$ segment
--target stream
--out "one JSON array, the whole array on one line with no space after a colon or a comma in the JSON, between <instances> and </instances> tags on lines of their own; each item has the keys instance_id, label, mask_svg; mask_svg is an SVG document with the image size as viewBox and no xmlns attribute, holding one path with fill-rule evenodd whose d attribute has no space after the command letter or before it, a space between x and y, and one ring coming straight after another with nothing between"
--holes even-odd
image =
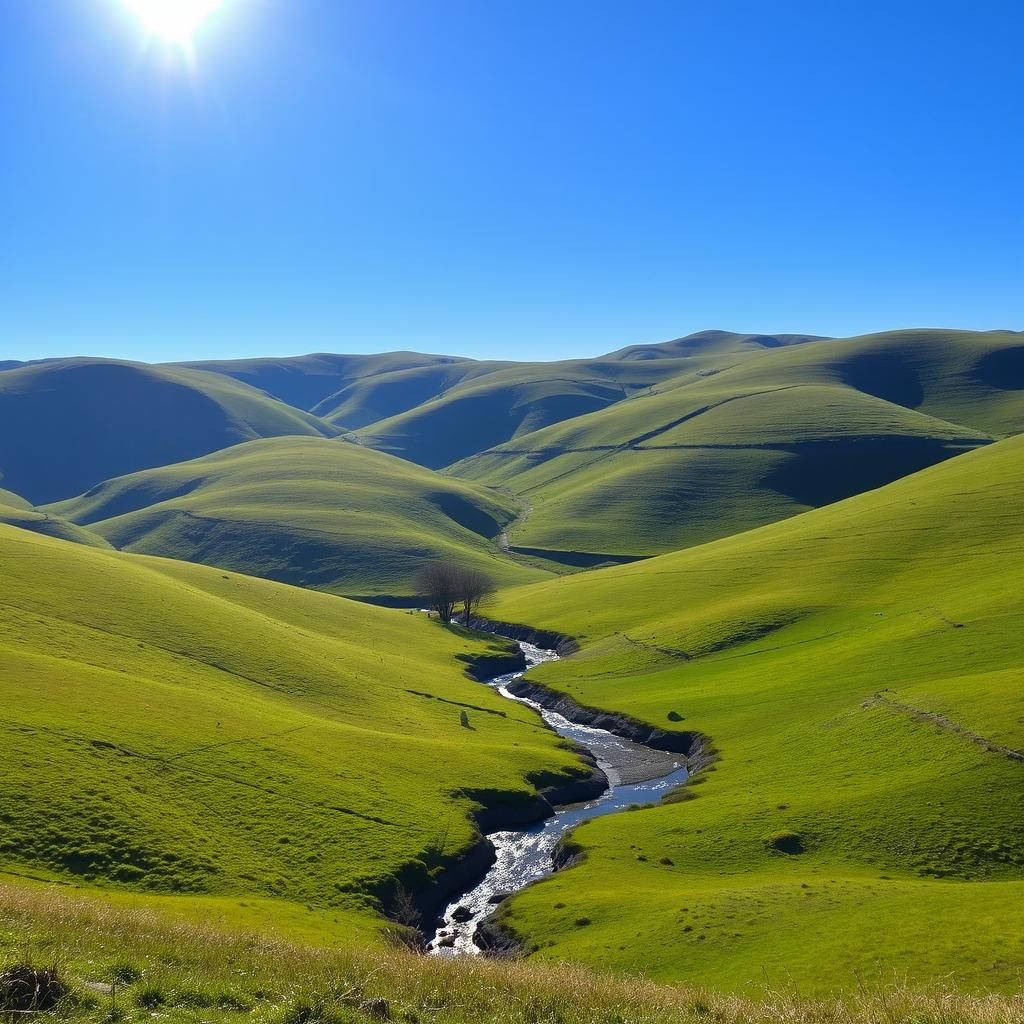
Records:
<instances>
[{"instance_id":1,"label":"stream","mask_svg":"<svg viewBox=\"0 0 1024 1024\"><path fill-rule=\"evenodd\" d=\"M427 948L432 955L473 955L481 952L474 940L479 924L494 912L505 897L554 872L553 854L557 845L569 830L585 821L657 801L689 777L681 756L647 747L598 728L575 724L556 712L546 710L532 700L515 696L507 687L535 665L558 659L557 654L520 641L528 665L526 670L497 677L486 683L507 699L528 705L539 713L549 727L562 736L592 751L611 786L595 801L558 808L555 816L518 830L493 832L488 837L494 846L497 859L482 880L447 906L442 922Z\"/></svg>"}]
</instances>

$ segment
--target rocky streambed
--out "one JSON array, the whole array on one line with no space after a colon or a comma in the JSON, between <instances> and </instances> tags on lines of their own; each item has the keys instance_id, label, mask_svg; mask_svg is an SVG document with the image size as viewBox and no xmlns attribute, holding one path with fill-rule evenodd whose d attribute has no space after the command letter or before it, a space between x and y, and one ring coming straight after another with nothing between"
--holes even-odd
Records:
<instances>
[{"instance_id":1,"label":"rocky streambed","mask_svg":"<svg viewBox=\"0 0 1024 1024\"><path fill-rule=\"evenodd\" d=\"M497 677L486 682L506 698L530 706L541 715L548 726L592 755L608 783L604 793L586 802L559 807L553 816L520 829L492 832L488 837L495 850L495 861L480 882L450 902L427 949L434 955L477 954L493 940L485 923L504 898L554 871L559 843L573 827L587 820L659 800L688 777L685 754L655 748L617 735L605 728L574 722L554 708L547 708L527 694L533 690L518 682L525 672L520 671ZM559 658L556 653L519 640L528 668Z\"/></svg>"}]
</instances>

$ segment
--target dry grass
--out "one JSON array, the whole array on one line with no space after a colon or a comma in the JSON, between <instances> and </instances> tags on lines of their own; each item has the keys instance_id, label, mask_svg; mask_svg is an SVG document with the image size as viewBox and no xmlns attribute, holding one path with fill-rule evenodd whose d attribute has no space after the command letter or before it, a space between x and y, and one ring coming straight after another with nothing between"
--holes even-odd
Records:
<instances>
[{"instance_id":1,"label":"dry grass","mask_svg":"<svg viewBox=\"0 0 1024 1024\"><path fill-rule=\"evenodd\" d=\"M918 990L899 983L866 980L858 995L833 999L807 999L794 992L765 987L757 998L655 984L642 979L604 976L575 966L536 965L523 961L447 960L420 957L403 951L323 950L250 934L227 934L204 927L173 924L150 911L115 909L99 900L50 889L0 886L0 956L5 960L57 963L74 993L59 1012L71 1020L149 1019L211 1021L248 1019L286 1024L368 1020L384 999L393 1020L447 1024L518 1022L525 1024L651 1024L713 1021L726 1024L1019 1024L1024 1020L1024 996L972 996L941 988Z\"/></svg>"}]
</instances>

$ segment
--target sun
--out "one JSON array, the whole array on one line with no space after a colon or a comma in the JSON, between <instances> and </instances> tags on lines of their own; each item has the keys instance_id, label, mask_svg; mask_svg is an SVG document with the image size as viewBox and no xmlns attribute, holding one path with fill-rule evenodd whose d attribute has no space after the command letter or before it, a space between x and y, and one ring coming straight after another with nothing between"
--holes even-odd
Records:
<instances>
[{"instance_id":1,"label":"sun","mask_svg":"<svg viewBox=\"0 0 1024 1024\"><path fill-rule=\"evenodd\" d=\"M205 20L221 6L222 0L125 0L126 4L140 19L149 34L171 44L188 46Z\"/></svg>"}]
</instances>

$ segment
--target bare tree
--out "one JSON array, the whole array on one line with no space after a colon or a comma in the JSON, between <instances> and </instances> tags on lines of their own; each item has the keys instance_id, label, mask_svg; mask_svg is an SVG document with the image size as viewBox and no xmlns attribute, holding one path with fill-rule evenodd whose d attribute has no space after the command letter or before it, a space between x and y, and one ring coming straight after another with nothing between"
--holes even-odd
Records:
<instances>
[{"instance_id":1,"label":"bare tree","mask_svg":"<svg viewBox=\"0 0 1024 1024\"><path fill-rule=\"evenodd\" d=\"M442 622L450 623L454 615L455 609L463 597L463 589L459 581L460 570L456 567L442 563L432 563L421 568L415 577L414 584L430 608L435 611Z\"/></svg>"},{"instance_id":2,"label":"bare tree","mask_svg":"<svg viewBox=\"0 0 1024 1024\"><path fill-rule=\"evenodd\" d=\"M467 569L458 571L458 578L461 592L460 597L463 608L463 621L467 624L478 610L481 603L495 592L496 588L495 580L487 573L479 570Z\"/></svg>"},{"instance_id":3,"label":"bare tree","mask_svg":"<svg viewBox=\"0 0 1024 1024\"><path fill-rule=\"evenodd\" d=\"M496 591L495 580L488 573L478 570L464 568L446 563L432 563L423 567L415 577L415 586L430 608L437 613L442 622L451 623L456 609L461 604L464 621L468 622L478 610L481 602Z\"/></svg>"}]
</instances>

